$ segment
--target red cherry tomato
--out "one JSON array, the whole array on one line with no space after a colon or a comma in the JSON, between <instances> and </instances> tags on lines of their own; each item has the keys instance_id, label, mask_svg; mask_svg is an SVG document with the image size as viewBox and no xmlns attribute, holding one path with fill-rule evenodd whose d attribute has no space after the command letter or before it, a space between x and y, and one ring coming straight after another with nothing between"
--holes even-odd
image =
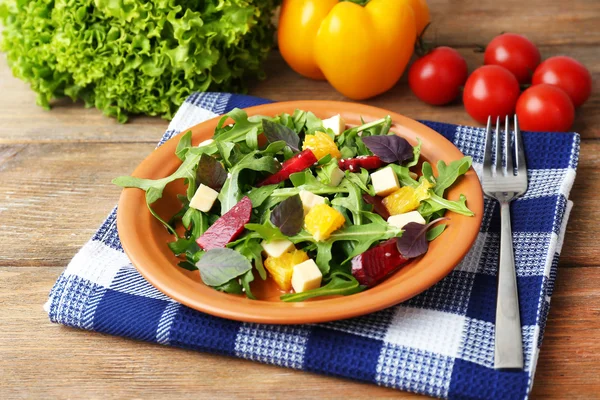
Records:
<instances>
[{"instance_id":1,"label":"red cherry tomato","mask_svg":"<svg viewBox=\"0 0 600 400\"><path fill-rule=\"evenodd\" d=\"M519 84L515 76L506 69L496 65L488 65L476 69L469 77L465 85L463 95L463 101L466 109L470 116L480 123L485 123L490 115L494 120L498 117L503 118L514 113L516 103L519 96L520 90Z\"/></svg>"},{"instance_id":2,"label":"red cherry tomato","mask_svg":"<svg viewBox=\"0 0 600 400\"><path fill-rule=\"evenodd\" d=\"M490 42L486 48L484 56L484 63L487 65L498 65L507 69L514 74L519 83L529 83L533 74L541 59L540 53L537 47L525 37L521 35L509 33L505 33L496 37Z\"/></svg>"},{"instance_id":3,"label":"red cherry tomato","mask_svg":"<svg viewBox=\"0 0 600 400\"><path fill-rule=\"evenodd\" d=\"M572 58L564 56L556 56L545 60L535 71L533 76L532 85L536 85L544 83L556 86L564 90L571 99L575 107L582 105L590 96L592 89L592 81L591 74L584 65Z\"/></svg>"},{"instance_id":4,"label":"red cherry tomato","mask_svg":"<svg viewBox=\"0 0 600 400\"><path fill-rule=\"evenodd\" d=\"M575 113L573 103L567 94L561 88L547 84L540 84L529 88L523 92L517 102L516 111L521 129L533 131L556 132L563 132L568 131L574 120Z\"/></svg>"},{"instance_id":5,"label":"red cherry tomato","mask_svg":"<svg viewBox=\"0 0 600 400\"><path fill-rule=\"evenodd\" d=\"M420 100L433 105L443 105L448 103L455 99L460 93L460 88L466 81L468 74L468 70L466 60L456 50L449 47L438 47L414 62L409 71L408 79L410 88Z\"/></svg>"}]
</instances>

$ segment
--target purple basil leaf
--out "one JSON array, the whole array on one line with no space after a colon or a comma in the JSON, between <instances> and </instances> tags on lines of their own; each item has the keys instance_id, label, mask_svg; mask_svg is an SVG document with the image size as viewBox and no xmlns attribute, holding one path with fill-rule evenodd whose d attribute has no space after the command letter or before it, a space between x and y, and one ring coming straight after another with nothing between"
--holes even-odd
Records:
<instances>
[{"instance_id":1,"label":"purple basil leaf","mask_svg":"<svg viewBox=\"0 0 600 400\"><path fill-rule=\"evenodd\" d=\"M372 152L382 160L388 163L396 163L400 164L413 158L413 148L407 140L397 135L382 135L376 136L363 137L362 140L369 149Z\"/></svg>"},{"instance_id":2,"label":"purple basil leaf","mask_svg":"<svg viewBox=\"0 0 600 400\"><path fill-rule=\"evenodd\" d=\"M262 125L264 133L268 141L271 143L279 141L283 141L294 151L299 151L299 145L300 139L297 133L291 129L284 125L264 119L262 121Z\"/></svg>"},{"instance_id":3,"label":"purple basil leaf","mask_svg":"<svg viewBox=\"0 0 600 400\"><path fill-rule=\"evenodd\" d=\"M271 223L279 228L284 235L289 236L294 236L301 231L304 220L304 215L302 203L299 195L295 195L288 198L275 207L272 212L270 218Z\"/></svg>"},{"instance_id":4,"label":"purple basil leaf","mask_svg":"<svg viewBox=\"0 0 600 400\"><path fill-rule=\"evenodd\" d=\"M397 247L402 256L406 258L415 258L425 254L428 250L429 242L427 239L426 234L430 227L440 221L449 219L447 218L439 218L425 225L413 222L409 223L402 228L404 232L401 237L396 238Z\"/></svg>"},{"instance_id":5,"label":"purple basil leaf","mask_svg":"<svg viewBox=\"0 0 600 400\"><path fill-rule=\"evenodd\" d=\"M196 176L197 182L208 186L217 191L221 189L227 178L227 172L219 161L207 154L202 154L196 171Z\"/></svg>"}]
</instances>

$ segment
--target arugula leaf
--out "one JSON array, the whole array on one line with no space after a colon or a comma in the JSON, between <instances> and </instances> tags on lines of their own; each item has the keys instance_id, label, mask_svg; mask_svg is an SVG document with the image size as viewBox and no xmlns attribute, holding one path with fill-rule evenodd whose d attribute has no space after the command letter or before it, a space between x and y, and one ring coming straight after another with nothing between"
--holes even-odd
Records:
<instances>
[{"instance_id":1,"label":"arugula leaf","mask_svg":"<svg viewBox=\"0 0 600 400\"><path fill-rule=\"evenodd\" d=\"M175 153L178 158L183 161L189 149L192 145L192 133L193 132L189 131L184 134L183 134L178 143Z\"/></svg>"},{"instance_id":2,"label":"arugula leaf","mask_svg":"<svg viewBox=\"0 0 600 400\"><path fill-rule=\"evenodd\" d=\"M176 171L171 175L167 177L155 180L151 179L147 179L129 176L123 176L113 179L112 183L125 188L138 188L146 191L146 200L148 204L151 204L162 197L163 191L167 184L172 182L178 179L182 179L186 178L191 180L195 180L195 168L201 156L198 154L187 154L184 161Z\"/></svg>"},{"instance_id":3,"label":"arugula leaf","mask_svg":"<svg viewBox=\"0 0 600 400\"><path fill-rule=\"evenodd\" d=\"M346 296L357 293L363 290L356 279L352 275L340 272L335 272L331 274L331 280L325 285L319 288L299 293L281 295L280 299L285 302L300 302L312 298L321 296L342 295Z\"/></svg>"},{"instance_id":4,"label":"arugula leaf","mask_svg":"<svg viewBox=\"0 0 600 400\"><path fill-rule=\"evenodd\" d=\"M245 156L229 170L231 175L227 178L222 189L219 194L218 198L221 204L221 215L223 215L238 203L242 196L242 194L239 183L240 172L245 169L248 169L260 172L264 172L275 173L279 166L277 161L271 155L259 157L258 159L254 157L260 152L254 151Z\"/></svg>"},{"instance_id":5,"label":"arugula leaf","mask_svg":"<svg viewBox=\"0 0 600 400\"><path fill-rule=\"evenodd\" d=\"M221 190L225 181L227 178L227 172L223 167L221 163L213 157L203 153L200 158L196 172L196 181L209 187L217 191Z\"/></svg>"},{"instance_id":6,"label":"arugula leaf","mask_svg":"<svg viewBox=\"0 0 600 400\"><path fill-rule=\"evenodd\" d=\"M345 178L340 186L347 188L348 196L335 198L331 201L331 205L344 207L346 209L352 214L352 221L354 225L362 225L362 214L364 206L361 189L349 180Z\"/></svg>"},{"instance_id":7,"label":"arugula leaf","mask_svg":"<svg viewBox=\"0 0 600 400\"><path fill-rule=\"evenodd\" d=\"M168 243L168 246L173 253L177 256L183 254L188 250L194 253L200 250L200 249L196 242L195 243L195 238L192 237L187 239L185 238L180 238L175 241Z\"/></svg>"},{"instance_id":8,"label":"arugula leaf","mask_svg":"<svg viewBox=\"0 0 600 400\"><path fill-rule=\"evenodd\" d=\"M353 173L349 171L345 171L346 178L349 181L371 196L375 196L375 192L372 185L367 185L370 177L369 173L366 169L362 168L361 169L360 173Z\"/></svg>"},{"instance_id":9,"label":"arugula leaf","mask_svg":"<svg viewBox=\"0 0 600 400\"><path fill-rule=\"evenodd\" d=\"M426 237L428 241L432 241L438 237L446 229L447 225L445 224L440 224L428 230L426 234Z\"/></svg>"},{"instance_id":10,"label":"arugula leaf","mask_svg":"<svg viewBox=\"0 0 600 400\"><path fill-rule=\"evenodd\" d=\"M434 185L436 184L436 178L435 178L431 164L428 162L424 162L422 165L422 176L426 178L428 181Z\"/></svg>"},{"instance_id":11,"label":"arugula leaf","mask_svg":"<svg viewBox=\"0 0 600 400\"><path fill-rule=\"evenodd\" d=\"M240 283L238 278L234 278L222 285L213 287L215 290L227 293L240 295L243 294L243 289L241 284Z\"/></svg>"},{"instance_id":12,"label":"arugula leaf","mask_svg":"<svg viewBox=\"0 0 600 400\"><path fill-rule=\"evenodd\" d=\"M268 154L274 154L278 153L286 148L287 144L283 141L275 141L277 142L270 143L265 149L260 152L265 155Z\"/></svg>"},{"instance_id":13,"label":"arugula leaf","mask_svg":"<svg viewBox=\"0 0 600 400\"><path fill-rule=\"evenodd\" d=\"M205 214L198 210L193 208L189 208L186 212L182 218L182 223L186 229L189 229L191 237L196 239L200 237L208 228L208 219Z\"/></svg>"},{"instance_id":14,"label":"arugula leaf","mask_svg":"<svg viewBox=\"0 0 600 400\"><path fill-rule=\"evenodd\" d=\"M246 257L234 250L227 248L217 248L206 251L196 265L199 269L202 280L207 286L220 286L226 283L232 279L236 278L250 270L252 266Z\"/></svg>"},{"instance_id":15,"label":"arugula leaf","mask_svg":"<svg viewBox=\"0 0 600 400\"><path fill-rule=\"evenodd\" d=\"M262 127L265 135L268 141L272 143L279 141L284 141L291 149L295 151L299 151L299 145L300 139L297 133L288 127L281 124L270 121L266 119L262 121Z\"/></svg>"},{"instance_id":16,"label":"arugula leaf","mask_svg":"<svg viewBox=\"0 0 600 400\"><path fill-rule=\"evenodd\" d=\"M317 257L315 261L324 276L329 270L330 266L329 264L332 258L332 245L337 241L343 240L352 241L355 245L354 250L347 258L344 262L346 262L356 255L360 254L369 249L373 243L383 240L398 236L403 230L389 225L378 215L368 212L363 212L362 215L370 220L370 223L359 225L351 225L335 231L326 241L316 241L312 235L304 230L297 235L287 238L294 243L309 242L316 244L317 248Z\"/></svg>"},{"instance_id":17,"label":"arugula leaf","mask_svg":"<svg viewBox=\"0 0 600 400\"><path fill-rule=\"evenodd\" d=\"M267 118L263 116L254 116L250 119L246 112L238 108L235 108L221 118L217 126L217 130L214 137L215 140L222 143L227 142L234 143L245 139L247 134L253 129L259 129L262 125L262 119ZM234 125L230 130L222 131L223 126L228 117L234 120Z\"/></svg>"},{"instance_id":18,"label":"arugula leaf","mask_svg":"<svg viewBox=\"0 0 600 400\"><path fill-rule=\"evenodd\" d=\"M247 146L251 151L254 150L258 150L258 130L257 128L253 128L247 133L245 138L245 142Z\"/></svg>"},{"instance_id":19,"label":"arugula leaf","mask_svg":"<svg viewBox=\"0 0 600 400\"><path fill-rule=\"evenodd\" d=\"M273 185L268 185L260 187L255 187L250 190L247 195L250 199L252 203L252 208L257 208L263 204L263 203L272 193L278 186L277 184L271 184Z\"/></svg>"},{"instance_id":20,"label":"arugula leaf","mask_svg":"<svg viewBox=\"0 0 600 400\"><path fill-rule=\"evenodd\" d=\"M419 211L423 217L427 217L439 211L444 209L468 216L473 216L474 214L466 205L466 197L461 194L458 201L452 201L444 198L430 191L430 197L422 202Z\"/></svg>"},{"instance_id":21,"label":"arugula leaf","mask_svg":"<svg viewBox=\"0 0 600 400\"><path fill-rule=\"evenodd\" d=\"M326 185L318 181L312 174L308 173L303 176L299 175L294 178L299 179L305 179L304 183L303 183L298 186L287 188L281 188L274 190L269 199L275 204L291 196L299 194L303 189L311 192L314 194L324 194L347 193L349 189L344 185L340 185L336 187ZM297 174L292 174L290 177Z\"/></svg>"},{"instance_id":22,"label":"arugula leaf","mask_svg":"<svg viewBox=\"0 0 600 400\"><path fill-rule=\"evenodd\" d=\"M188 261L182 261L178 263L178 266L189 271L194 271L198 270L198 266L197 268L196 265Z\"/></svg>"},{"instance_id":23,"label":"arugula leaf","mask_svg":"<svg viewBox=\"0 0 600 400\"><path fill-rule=\"evenodd\" d=\"M251 291L250 284L254 279L254 274L253 276L252 270L250 270L243 275L242 275L241 279L240 279L246 295L249 299L256 300L256 298Z\"/></svg>"},{"instance_id":24,"label":"arugula leaf","mask_svg":"<svg viewBox=\"0 0 600 400\"><path fill-rule=\"evenodd\" d=\"M250 262L254 262L254 266L259 273L261 279L265 280L267 276L263 263L262 258L262 253L263 249L260 243L260 239L254 238L250 236L246 236L245 240L240 243L241 244L235 246L235 250L239 252L247 258Z\"/></svg>"},{"instance_id":25,"label":"arugula leaf","mask_svg":"<svg viewBox=\"0 0 600 400\"><path fill-rule=\"evenodd\" d=\"M284 235L291 236L296 235L302 228L304 220L304 214L302 202L299 195L295 195L286 199L275 207L271 213L270 220L273 225L279 228Z\"/></svg>"},{"instance_id":26,"label":"arugula leaf","mask_svg":"<svg viewBox=\"0 0 600 400\"><path fill-rule=\"evenodd\" d=\"M292 117L292 121L294 126L294 130L297 132L301 132L304 128L306 124L307 118L307 114L306 112L302 110L296 109L293 114Z\"/></svg>"},{"instance_id":27,"label":"arugula leaf","mask_svg":"<svg viewBox=\"0 0 600 400\"><path fill-rule=\"evenodd\" d=\"M226 142L218 141L216 142L218 151L221 156L221 158L227 167L231 168L232 164L233 164L231 160L230 161L232 151L235 147L235 143L231 142Z\"/></svg>"},{"instance_id":28,"label":"arugula leaf","mask_svg":"<svg viewBox=\"0 0 600 400\"><path fill-rule=\"evenodd\" d=\"M422 143L420 139L421 138L417 138L417 145L413 146L413 156L412 161L409 162L404 165L409 168L416 165L419 161Z\"/></svg>"},{"instance_id":29,"label":"arugula leaf","mask_svg":"<svg viewBox=\"0 0 600 400\"><path fill-rule=\"evenodd\" d=\"M306 121L305 123L306 133L313 133L317 131L324 131L322 120L319 118L313 113L309 111L310 112L306 112Z\"/></svg>"},{"instance_id":30,"label":"arugula leaf","mask_svg":"<svg viewBox=\"0 0 600 400\"><path fill-rule=\"evenodd\" d=\"M436 179L436 185L433 191L439 196L443 196L445 190L451 186L458 178L460 176L466 173L472 165L472 157L466 156L459 160L456 160L448 164L441 160L437 162L438 175Z\"/></svg>"},{"instance_id":31,"label":"arugula leaf","mask_svg":"<svg viewBox=\"0 0 600 400\"><path fill-rule=\"evenodd\" d=\"M332 160L333 158L329 153L318 160L317 164L320 165L324 165L329 164Z\"/></svg>"},{"instance_id":32,"label":"arugula leaf","mask_svg":"<svg viewBox=\"0 0 600 400\"><path fill-rule=\"evenodd\" d=\"M268 218L263 224L250 223L245 225L245 229L258 233L265 241L269 242L275 240L286 239L286 236L282 234L282 233L278 228L273 225Z\"/></svg>"},{"instance_id":33,"label":"arugula leaf","mask_svg":"<svg viewBox=\"0 0 600 400\"><path fill-rule=\"evenodd\" d=\"M405 166L401 166L396 164L389 164L388 166L392 168L397 175L398 179L402 186L409 186L415 188L419 186L419 182L411 177L409 168Z\"/></svg>"}]
</instances>

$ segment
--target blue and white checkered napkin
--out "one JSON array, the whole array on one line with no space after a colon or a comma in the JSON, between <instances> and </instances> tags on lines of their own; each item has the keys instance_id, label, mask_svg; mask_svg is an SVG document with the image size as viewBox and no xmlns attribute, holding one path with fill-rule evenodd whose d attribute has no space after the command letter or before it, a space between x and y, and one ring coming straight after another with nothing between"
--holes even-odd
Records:
<instances>
[{"instance_id":1,"label":"blue and white checkered napkin","mask_svg":"<svg viewBox=\"0 0 600 400\"><path fill-rule=\"evenodd\" d=\"M535 133L526 132L524 136L529 168L529 191L513 205L514 250L516 259L525 364L523 372L500 372L493 369L496 280L499 244L499 214L497 205L486 201L485 214L477 241L465 259L447 277L427 291L400 305L359 318L317 325L281 326L251 324L220 319L185 307L166 297L143 279L124 254L117 233L114 210L94 236L75 256L52 290L46 306L51 320L65 325L169 345L239 357L282 366L353 379L443 398L496 399L526 399L532 384L557 271L558 258L571 205L568 196L574 180L579 150L579 136L575 134ZM191 126L237 107L241 108L269 102L255 97L217 93L191 95L179 110L162 139L161 143ZM481 169L484 134L483 129L424 121L424 123L448 138L465 154L473 157L475 170Z\"/></svg>"}]
</instances>

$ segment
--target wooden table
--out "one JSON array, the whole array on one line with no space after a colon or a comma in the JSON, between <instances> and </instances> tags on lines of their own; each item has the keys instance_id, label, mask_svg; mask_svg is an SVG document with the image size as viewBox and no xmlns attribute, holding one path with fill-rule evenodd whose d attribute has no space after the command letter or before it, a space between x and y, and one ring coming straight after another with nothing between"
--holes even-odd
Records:
<instances>
[{"instance_id":1,"label":"wooden table","mask_svg":"<svg viewBox=\"0 0 600 400\"><path fill-rule=\"evenodd\" d=\"M128 173L152 150L168 123L156 118L138 117L123 126L93 110L61 100L50 113L35 106L35 96L25 84L13 78L2 55L0 69L0 397L90 398L157 397L169 398L260 397L296 398L329 397L410 397L414 396L385 388L249 362L166 347L52 325L41 308L52 285L77 250L88 240L118 199L120 190L109 182L113 177ZM600 196L600 94L597 88L600 72L600 2L596 0L558 1L539 0L467 1L429 0L434 23L427 36L438 44L458 47L473 69L482 62L482 54L473 52L476 45L483 45L502 30L523 33L539 45L544 57L563 53L579 59L591 70L597 87L589 101L578 112L574 129L582 134L581 158L577 180L571 196L575 202L560 263L560 270L533 390L533 398L600 398L600 288ZM306 80L293 73L275 52L266 64L269 79L252 86L250 93L276 100L309 99L344 99L325 83ZM388 93L366 102L416 118L467 124L474 124L460 104L433 108L418 101L403 81Z\"/></svg>"}]
</instances>

